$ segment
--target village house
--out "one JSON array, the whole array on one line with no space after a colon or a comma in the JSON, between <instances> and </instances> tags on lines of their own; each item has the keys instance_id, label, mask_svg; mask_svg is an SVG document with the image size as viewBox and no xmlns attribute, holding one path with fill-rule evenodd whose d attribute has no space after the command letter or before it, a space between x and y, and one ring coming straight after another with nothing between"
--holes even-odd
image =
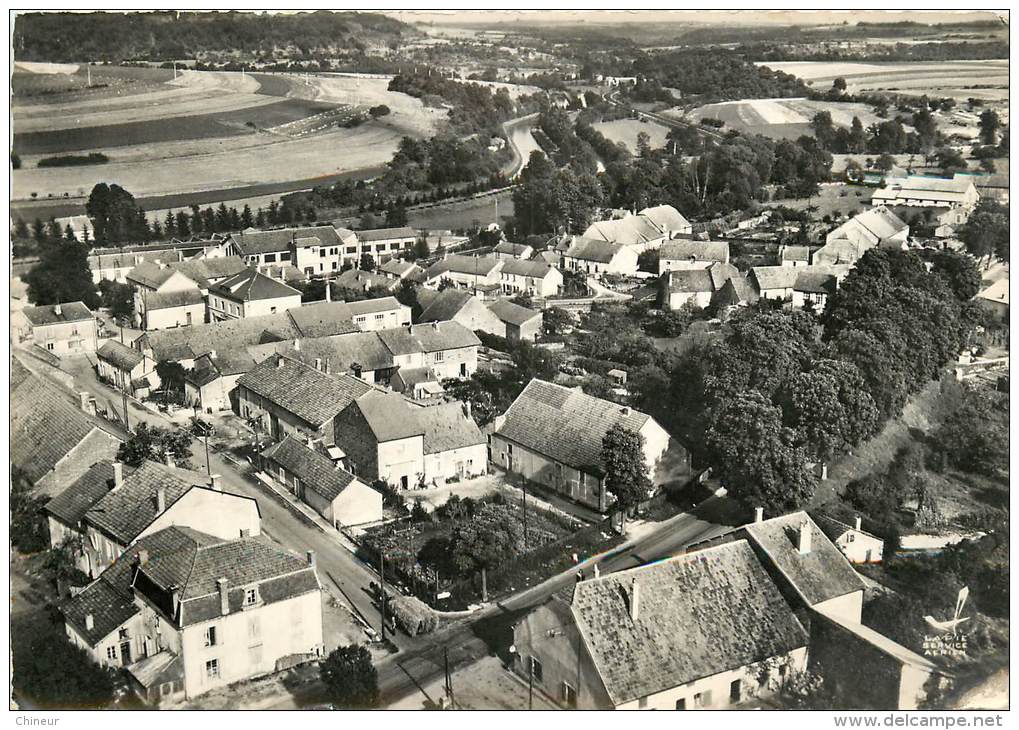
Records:
<instances>
[{"instance_id":1,"label":"village house","mask_svg":"<svg viewBox=\"0 0 1019 730\"><path fill-rule=\"evenodd\" d=\"M571 240L569 247L562 254L562 266L567 270L582 272L597 277L607 274L632 275L637 271L638 250L634 247L592 238L574 236Z\"/></svg>"},{"instance_id":2,"label":"village house","mask_svg":"<svg viewBox=\"0 0 1019 730\"><path fill-rule=\"evenodd\" d=\"M235 401L237 414L255 424L259 435L264 434L274 441L280 441L290 434L309 435L327 445L335 443L334 422L339 414L358 397L374 389L365 382L344 373L327 374L301 362L278 355L267 358L237 380Z\"/></svg>"},{"instance_id":3,"label":"village house","mask_svg":"<svg viewBox=\"0 0 1019 730\"><path fill-rule=\"evenodd\" d=\"M746 541L738 541L577 583L569 602L554 597L513 626L514 670L544 694L566 708L673 710L719 709L757 702L774 694L786 675L805 670L809 635Z\"/></svg>"},{"instance_id":4,"label":"village house","mask_svg":"<svg viewBox=\"0 0 1019 730\"><path fill-rule=\"evenodd\" d=\"M813 265L806 267L761 266L752 268L748 276L749 283L760 298L786 302L796 308L801 308L810 300L813 304L823 306L833 286L832 276L835 288L853 267L848 264L840 265Z\"/></svg>"},{"instance_id":5,"label":"village house","mask_svg":"<svg viewBox=\"0 0 1019 730\"><path fill-rule=\"evenodd\" d=\"M493 249L492 254L495 258L506 259L516 259L525 260L529 259L533 256L534 250L530 245L505 241L500 241Z\"/></svg>"},{"instance_id":6,"label":"village house","mask_svg":"<svg viewBox=\"0 0 1019 730\"><path fill-rule=\"evenodd\" d=\"M399 280L393 277L354 268L346 270L333 280L333 286L341 290L346 290L363 295L368 295L378 291L387 292L394 292L399 287Z\"/></svg>"},{"instance_id":7,"label":"village house","mask_svg":"<svg viewBox=\"0 0 1019 730\"><path fill-rule=\"evenodd\" d=\"M834 274L823 271L814 271L815 267L806 267L799 270L792 291L792 308L798 310L808 308L819 314L823 310L828 300L838 290L839 278Z\"/></svg>"},{"instance_id":8,"label":"village house","mask_svg":"<svg viewBox=\"0 0 1019 730\"><path fill-rule=\"evenodd\" d=\"M223 253L229 256L240 256L247 266L257 268L267 264L287 264L293 266L307 277L339 271L344 261L358 259L358 240L353 231L328 225L317 225L262 231L250 228L227 237L222 247Z\"/></svg>"},{"instance_id":9,"label":"village house","mask_svg":"<svg viewBox=\"0 0 1019 730\"><path fill-rule=\"evenodd\" d=\"M12 329L17 332L21 341L29 340L39 347L57 356L71 355L96 351L98 346L97 337L97 326L94 314L80 301L67 303L26 307L11 314Z\"/></svg>"},{"instance_id":10,"label":"village house","mask_svg":"<svg viewBox=\"0 0 1019 730\"><path fill-rule=\"evenodd\" d=\"M734 265L713 262L706 268L673 270L669 270L662 274L658 281L659 286L658 301L660 307L669 310L676 310L688 305L700 308L706 308L712 304L717 295L730 280L740 299L748 301L752 298L744 277Z\"/></svg>"},{"instance_id":11,"label":"village house","mask_svg":"<svg viewBox=\"0 0 1019 730\"><path fill-rule=\"evenodd\" d=\"M535 342L541 335L543 331L543 313L539 310L534 310L514 303L507 299L501 299L491 303L487 306L499 319L503 323L506 339L513 341L522 341Z\"/></svg>"},{"instance_id":12,"label":"village house","mask_svg":"<svg viewBox=\"0 0 1019 730\"><path fill-rule=\"evenodd\" d=\"M323 653L321 588L316 573L314 552L303 558L251 537L220 538L186 526L167 526L142 538L121 558L61 608L69 641L88 652L101 665L126 669L134 690L148 703L182 697L192 699L214 689L275 672L318 657Z\"/></svg>"},{"instance_id":13,"label":"village house","mask_svg":"<svg viewBox=\"0 0 1019 730\"><path fill-rule=\"evenodd\" d=\"M397 256L400 251L414 247L418 235L414 229L407 227L390 228L374 229L357 231L356 235L360 248L358 260L365 254L370 254L378 262L382 262Z\"/></svg>"},{"instance_id":14,"label":"village house","mask_svg":"<svg viewBox=\"0 0 1019 730\"><path fill-rule=\"evenodd\" d=\"M393 356L397 367L426 367L431 369L439 379L469 378L478 368L477 352L481 344L474 332L455 321L437 321L383 331L378 334Z\"/></svg>"},{"instance_id":15,"label":"village house","mask_svg":"<svg viewBox=\"0 0 1019 730\"><path fill-rule=\"evenodd\" d=\"M337 528L376 522L383 518L383 498L381 493L359 480L326 455L291 434L280 442L267 447L260 455L264 471L273 481L285 487L299 499L306 503Z\"/></svg>"},{"instance_id":16,"label":"village house","mask_svg":"<svg viewBox=\"0 0 1019 730\"><path fill-rule=\"evenodd\" d=\"M76 558L82 571L93 578L120 557L123 552L140 537L171 525L185 525L227 539L245 534L256 535L260 534L260 512L256 501L249 497L223 492L215 475L211 477L164 464L146 461L134 470L114 461L96 474L98 463L47 504L45 510L49 520L51 545L60 545L69 537L77 541ZM108 474L106 491L102 492L99 480Z\"/></svg>"},{"instance_id":17,"label":"village house","mask_svg":"<svg viewBox=\"0 0 1019 730\"><path fill-rule=\"evenodd\" d=\"M431 265L425 272L423 282L425 286L436 289L445 281L452 283L455 287L472 292L484 298L492 295L500 290L500 279L499 275L506 261L490 257L455 255L450 254Z\"/></svg>"},{"instance_id":18,"label":"village house","mask_svg":"<svg viewBox=\"0 0 1019 730\"><path fill-rule=\"evenodd\" d=\"M692 234L692 225L673 207L666 204L647 208L634 215L627 212L623 217L610 220L597 221L591 224L583 233L583 238L615 243L634 248L637 253L657 248L666 240Z\"/></svg>"},{"instance_id":19,"label":"village house","mask_svg":"<svg viewBox=\"0 0 1019 730\"><path fill-rule=\"evenodd\" d=\"M463 290L450 288L440 292L422 288L418 288L418 299L423 309L418 321L425 323L439 321L454 321L471 331L480 331L499 336L505 336L505 325L481 299Z\"/></svg>"},{"instance_id":20,"label":"village house","mask_svg":"<svg viewBox=\"0 0 1019 730\"><path fill-rule=\"evenodd\" d=\"M813 520L850 563L857 564L880 563L882 560L884 543L882 539L862 529L862 517L856 516L854 520L854 525L850 525L822 514L812 515Z\"/></svg>"},{"instance_id":21,"label":"village house","mask_svg":"<svg viewBox=\"0 0 1019 730\"><path fill-rule=\"evenodd\" d=\"M544 298L558 295L562 291L563 281L562 273L552 266L540 260L527 260L509 259L504 264L499 275L502 291L507 294L523 293L533 297L539 297Z\"/></svg>"},{"instance_id":22,"label":"village house","mask_svg":"<svg viewBox=\"0 0 1019 730\"><path fill-rule=\"evenodd\" d=\"M1009 302L1010 294L1008 277L997 281L982 290L976 295L975 302L982 308L990 313L996 320L1007 322L1009 318Z\"/></svg>"},{"instance_id":23,"label":"village house","mask_svg":"<svg viewBox=\"0 0 1019 730\"><path fill-rule=\"evenodd\" d=\"M97 460L114 457L127 433L96 416L95 402L87 392L71 393L47 378L33 374L16 358L12 358L10 376L10 460L33 488L33 495L51 496L83 474Z\"/></svg>"},{"instance_id":24,"label":"village house","mask_svg":"<svg viewBox=\"0 0 1019 730\"><path fill-rule=\"evenodd\" d=\"M208 293L208 313L210 322L273 314L301 306L301 292L279 281L273 279L252 269L247 269L210 286Z\"/></svg>"},{"instance_id":25,"label":"village house","mask_svg":"<svg viewBox=\"0 0 1019 730\"><path fill-rule=\"evenodd\" d=\"M210 413L235 409L234 391L238 377L254 368L257 362L246 349L234 349L221 352L213 350L195 358L193 367L185 371L185 384L184 401L189 406Z\"/></svg>"},{"instance_id":26,"label":"village house","mask_svg":"<svg viewBox=\"0 0 1019 730\"><path fill-rule=\"evenodd\" d=\"M611 499L604 487L604 471L601 461L602 440L612 426L619 424L641 435L644 440L644 458L649 478L653 478L656 467L670 445L669 434L649 415L584 393L580 391L533 378L496 424L495 432L490 435L489 461L507 472L518 474L551 491L602 512L609 508Z\"/></svg>"},{"instance_id":27,"label":"village house","mask_svg":"<svg viewBox=\"0 0 1019 730\"><path fill-rule=\"evenodd\" d=\"M910 207L946 207L963 211L966 216L976 207L980 197L971 177L959 177L951 179L917 176L909 176L902 178L887 178L885 187L874 191L871 203L875 207L881 205L900 205Z\"/></svg>"},{"instance_id":28,"label":"village house","mask_svg":"<svg viewBox=\"0 0 1019 730\"><path fill-rule=\"evenodd\" d=\"M868 249L881 245L901 245L907 243L910 227L885 206L879 206L854 216L827 234L825 241L826 245L814 252L811 260L813 264L854 264Z\"/></svg>"},{"instance_id":29,"label":"village house","mask_svg":"<svg viewBox=\"0 0 1019 730\"><path fill-rule=\"evenodd\" d=\"M992 174L988 175L977 175L969 176L977 190L980 198L993 200L1005 206L1009 206L1009 195L1010 189L1009 176L1005 174ZM958 179L968 177L963 173L955 173L954 178Z\"/></svg>"},{"instance_id":30,"label":"village house","mask_svg":"<svg viewBox=\"0 0 1019 730\"><path fill-rule=\"evenodd\" d=\"M347 302L346 306L350 313L350 320L362 331L376 331L411 325L412 312L410 307L402 304L394 297L383 297L372 299ZM295 314L293 318L297 319L301 315Z\"/></svg>"},{"instance_id":31,"label":"village house","mask_svg":"<svg viewBox=\"0 0 1019 730\"><path fill-rule=\"evenodd\" d=\"M483 475L487 472L488 458L487 440L471 417L469 405L454 401L414 409L415 418L424 429L422 446L424 461L424 477L427 482L441 485L452 479L463 480Z\"/></svg>"},{"instance_id":32,"label":"village house","mask_svg":"<svg viewBox=\"0 0 1019 730\"><path fill-rule=\"evenodd\" d=\"M133 268L126 277L127 283L134 287L134 326L147 331L204 323L206 312L205 298L197 282L182 272L162 262L144 262Z\"/></svg>"},{"instance_id":33,"label":"village house","mask_svg":"<svg viewBox=\"0 0 1019 730\"><path fill-rule=\"evenodd\" d=\"M145 354L112 338L104 342L97 352L97 366L100 379L112 385L117 389L138 397L147 396L150 390L144 375L155 367L155 363L149 361Z\"/></svg>"},{"instance_id":34,"label":"village house","mask_svg":"<svg viewBox=\"0 0 1019 730\"><path fill-rule=\"evenodd\" d=\"M402 393L406 397L416 402L429 402L442 396L445 392L435 371L429 367L401 367L394 374L390 382L390 388L396 392Z\"/></svg>"},{"instance_id":35,"label":"village house","mask_svg":"<svg viewBox=\"0 0 1019 730\"><path fill-rule=\"evenodd\" d=\"M785 267L807 267L810 263L810 250L809 246L792 245L783 245L779 247L779 265Z\"/></svg>"},{"instance_id":36,"label":"village house","mask_svg":"<svg viewBox=\"0 0 1019 730\"><path fill-rule=\"evenodd\" d=\"M663 244L659 250L658 274L660 275L668 271L706 269L716 262L725 264L729 264L729 243L724 241L672 240Z\"/></svg>"},{"instance_id":37,"label":"village house","mask_svg":"<svg viewBox=\"0 0 1019 730\"><path fill-rule=\"evenodd\" d=\"M418 282L423 278L424 270L415 263L394 257L389 259L378 267L377 272L381 275L401 281L405 280L413 282Z\"/></svg>"},{"instance_id":38,"label":"village house","mask_svg":"<svg viewBox=\"0 0 1019 730\"><path fill-rule=\"evenodd\" d=\"M214 238L208 240L198 239L186 241L174 240L170 242L119 247L96 247L89 250L88 261L94 284L106 280L126 283L126 276L138 265L146 261L172 264L190 260L212 261L224 255L221 248L222 242Z\"/></svg>"}]
</instances>

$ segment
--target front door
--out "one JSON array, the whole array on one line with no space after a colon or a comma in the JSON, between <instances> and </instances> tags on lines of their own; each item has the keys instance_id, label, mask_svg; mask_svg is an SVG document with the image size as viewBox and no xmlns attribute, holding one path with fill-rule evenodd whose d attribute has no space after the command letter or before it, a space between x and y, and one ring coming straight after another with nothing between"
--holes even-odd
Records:
<instances>
[{"instance_id":1,"label":"front door","mask_svg":"<svg viewBox=\"0 0 1019 730\"><path fill-rule=\"evenodd\" d=\"M131 645L129 641L127 642L123 642L120 646L120 650L122 665L126 666L130 665L132 661L131 650Z\"/></svg>"},{"instance_id":2,"label":"front door","mask_svg":"<svg viewBox=\"0 0 1019 730\"><path fill-rule=\"evenodd\" d=\"M279 428L279 422L278 417L274 414L270 414L270 430L271 436L273 440L280 441Z\"/></svg>"},{"instance_id":3,"label":"front door","mask_svg":"<svg viewBox=\"0 0 1019 730\"><path fill-rule=\"evenodd\" d=\"M405 490L409 488L409 479L407 475L404 475L400 477L401 488Z\"/></svg>"}]
</instances>

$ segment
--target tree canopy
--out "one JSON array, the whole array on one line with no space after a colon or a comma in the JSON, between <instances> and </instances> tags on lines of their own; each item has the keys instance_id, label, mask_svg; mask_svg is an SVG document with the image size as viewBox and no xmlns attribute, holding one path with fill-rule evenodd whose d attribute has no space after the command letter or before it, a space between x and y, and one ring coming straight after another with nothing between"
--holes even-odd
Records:
<instances>
[{"instance_id":1,"label":"tree canopy","mask_svg":"<svg viewBox=\"0 0 1019 730\"><path fill-rule=\"evenodd\" d=\"M355 645L336 647L320 665L320 678L328 690L331 701L343 709L372 709L379 705L379 695L377 671L373 664L369 650L364 645Z\"/></svg>"},{"instance_id":2,"label":"tree canopy","mask_svg":"<svg viewBox=\"0 0 1019 730\"><path fill-rule=\"evenodd\" d=\"M168 455L177 463L183 463L191 458L190 446L194 436L186 429L166 429L149 425L143 422L137 425L134 433L128 441L122 443L118 450L117 459L127 465L137 467L147 460L164 463Z\"/></svg>"}]
</instances>

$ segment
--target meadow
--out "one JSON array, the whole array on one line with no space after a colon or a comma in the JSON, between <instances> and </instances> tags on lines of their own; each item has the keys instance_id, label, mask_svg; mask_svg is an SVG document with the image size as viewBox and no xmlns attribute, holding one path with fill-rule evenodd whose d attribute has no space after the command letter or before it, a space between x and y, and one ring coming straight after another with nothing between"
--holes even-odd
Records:
<instances>
[{"instance_id":1,"label":"meadow","mask_svg":"<svg viewBox=\"0 0 1019 730\"><path fill-rule=\"evenodd\" d=\"M637 154L637 137L642 132L648 134L652 150L665 147L668 128L657 123L630 119L620 119L607 122L600 122L593 125L595 129L599 131L607 138L616 143L623 142L632 153Z\"/></svg>"},{"instance_id":2,"label":"meadow","mask_svg":"<svg viewBox=\"0 0 1019 730\"><path fill-rule=\"evenodd\" d=\"M816 113L822 111L830 112L834 125L849 127L854 116L858 117L865 128L880 121L868 105L856 103L822 102L803 99L754 99L717 103L699 107L685 114L686 119L696 122L705 117L720 119L726 124L722 129L734 129L741 132L761 134L776 139L795 139L800 136L813 134L809 122Z\"/></svg>"}]
</instances>

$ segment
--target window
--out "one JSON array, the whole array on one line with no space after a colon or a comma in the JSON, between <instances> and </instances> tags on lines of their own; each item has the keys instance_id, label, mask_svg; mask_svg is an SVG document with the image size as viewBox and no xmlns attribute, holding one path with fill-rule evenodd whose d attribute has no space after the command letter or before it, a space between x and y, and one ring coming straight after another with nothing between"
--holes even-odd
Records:
<instances>
[{"instance_id":1,"label":"window","mask_svg":"<svg viewBox=\"0 0 1019 730\"><path fill-rule=\"evenodd\" d=\"M444 352L440 351L435 353L434 354L434 358L435 362L442 362L444 359Z\"/></svg>"},{"instance_id":2,"label":"window","mask_svg":"<svg viewBox=\"0 0 1019 730\"><path fill-rule=\"evenodd\" d=\"M353 254L357 253L357 247L355 246L349 246L345 249L347 254Z\"/></svg>"},{"instance_id":3,"label":"window","mask_svg":"<svg viewBox=\"0 0 1019 730\"><path fill-rule=\"evenodd\" d=\"M694 694L694 705L698 708L708 707L711 703L711 691L709 690Z\"/></svg>"},{"instance_id":4,"label":"window","mask_svg":"<svg viewBox=\"0 0 1019 730\"><path fill-rule=\"evenodd\" d=\"M382 244L377 244L376 247L376 251L377 253L381 253L385 252L386 248L385 244L384 243Z\"/></svg>"},{"instance_id":5,"label":"window","mask_svg":"<svg viewBox=\"0 0 1019 730\"><path fill-rule=\"evenodd\" d=\"M127 628L121 628L118 633L119 639L122 640L127 640L129 637Z\"/></svg>"},{"instance_id":6,"label":"window","mask_svg":"<svg viewBox=\"0 0 1019 730\"><path fill-rule=\"evenodd\" d=\"M117 646L111 646L107 648L106 653L107 659L116 661L117 657Z\"/></svg>"},{"instance_id":7,"label":"window","mask_svg":"<svg viewBox=\"0 0 1019 730\"><path fill-rule=\"evenodd\" d=\"M541 662L532 656L530 659L530 669L531 677L536 681L540 683L543 678L543 672Z\"/></svg>"},{"instance_id":8,"label":"window","mask_svg":"<svg viewBox=\"0 0 1019 730\"><path fill-rule=\"evenodd\" d=\"M54 350L54 343L50 342L46 343L47 350L51 350L50 351Z\"/></svg>"},{"instance_id":9,"label":"window","mask_svg":"<svg viewBox=\"0 0 1019 730\"><path fill-rule=\"evenodd\" d=\"M286 474L285 470L283 466L279 466L279 480L285 482L286 480Z\"/></svg>"},{"instance_id":10,"label":"window","mask_svg":"<svg viewBox=\"0 0 1019 730\"><path fill-rule=\"evenodd\" d=\"M250 529L244 528L239 531L240 533L240 537L243 538L250 537Z\"/></svg>"},{"instance_id":11,"label":"window","mask_svg":"<svg viewBox=\"0 0 1019 730\"><path fill-rule=\"evenodd\" d=\"M400 243L396 242L398 243L393 243L390 245L390 249L393 250L399 250L400 248Z\"/></svg>"},{"instance_id":12,"label":"window","mask_svg":"<svg viewBox=\"0 0 1019 730\"><path fill-rule=\"evenodd\" d=\"M277 311L277 307L273 306L270 309L270 313L274 315Z\"/></svg>"},{"instance_id":13,"label":"window","mask_svg":"<svg viewBox=\"0 0 1019 730\"><path fill-rule=\"evenodd\" d=\"M730 703L735 704L741 702L742 696L742 681L738 679L732 681L730 684Z\"/></svg>"},{"instance_id":14,"label":"window","mask_svg":"<svg viewBox=\"0 0 1019 730\"><path fill-rule=\"evenodd\" d=\"M219 678L220 674L218 659L213 659L205 662L206 677L211 678Z\"/></svg>"},{"instance_id":15,"label":"window","mask_svg":"<svg viewBox=\"0 0 1019 730\"><path fill-rule=\"evenodd\" d=\"M576 708L577 704L577 697L576 690L566 682L563 682L562 687L562 700L567 707Z\"/></svg>"},{"instance_id":16,"label":"window","mask_svg":"<svg viewBox=\"0 0 1019 730\"><path fill-rule=\"evenodd\" d=\"M675 705L675 710L686 710L686 698L681 698L676 700Z\"/></svg>"},{"instance_id":17,"label":"window","mask_svg":"<svg viewBox=\"0 0 1019 730\"><path fill-rule=\"evenodd\" d=\"M327 249L323 248L319 250L319 254L321 258L322 258L326 257L327 253Z\"/></svg>"},{"instance_id":18,"label":"window","mask_svg":"<svg viewBox=\"0 0 1019 730\"><path fill-rule=\"evenodd\" d=\"M288 261L292 258L290 252L282 252L280 255L280 261Z\"/></svg>"},{"instance_id":19,"label":"window","mask_svg":"<svg viewBox=\"0 0 1019 730\"><path fill-rule=\"evenodd\" d=\"M847 534L847 542L851 542L850 543L855 541L855 534L851 532Z\"/></svg>"},{"instance_id":20,"label":"window","mask_svg":"<svg viewBox=\"0 0 1019 730\"><path fill-rule=\"evenodd\" d=\"M638 709L647 709L648 701L647 697L641 697L638 701Z\"/></svg>"},{"instance_id":21,"label":"window","mask_svg":"<svg viewBox=\"0 0 1019 730\"><path fill-rule=\"evenodd\" d=\"M205 647L216 646L217 644L216 626L210 626L205 630L204 635L204 643Z\"/></svg>"},{"instance_id":22,"label":"window","mask_svg":"<svg viewBox=\"0 0 1019 730\"><path fill-rule=\"evenodd\" d=\"M250 588L245 590L245 600L244 605L248 606L255 605L258 601L258 591L257 587L255 588Z\"/></svg>"},{"instance_id":23,"label":"window","mask_svg":"<svg viewBox=\"0 0 1019 730\"><path fill-rule=\"evenodd\" d=\"M275 263L277 260L277 255L275 254L266 254L264 258L265 258L265 263Z\"/></svg>"},{"instance_id":24,"label":"window","mask_svg":"<svg viewBox=\"0 0 1019 730\"><path fill-rule=\"evenodd\" d=\"M375 314L374 318L376 322L382 322L384 319L384 314Z\"/></svg>"},{"instance_id":25,"label":"window","mask_svg":"<svg viewBox=\"0 0 1019 730\"><path fill-rule=\"evenodd\" d=\"M356 317L355 321L358 323L365 323L366 321L366 316L363 315L361 316Z\"/></svg>"}]
</instances>

